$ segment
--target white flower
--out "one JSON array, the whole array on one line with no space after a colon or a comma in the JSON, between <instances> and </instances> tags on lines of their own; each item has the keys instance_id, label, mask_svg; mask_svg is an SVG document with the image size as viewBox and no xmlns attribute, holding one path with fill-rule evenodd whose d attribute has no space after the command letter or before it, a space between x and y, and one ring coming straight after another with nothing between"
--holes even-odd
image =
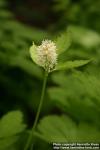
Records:
<instances>
[{"instance_id":1,"label":"white flower","mask_svg":"<svg viewBox=\"0 0 100 150\"><path fill-rule=\"evenodd\" d=\"M33 60L33 61L44 68L45 70L49 72L53 70L55 67L57 63L57 52L56 54L57 49L55 43L50 40L44 40L40 46L35 46L33 42L33 45L30 49L31 56Z\"/></svg>"}]
</instances>

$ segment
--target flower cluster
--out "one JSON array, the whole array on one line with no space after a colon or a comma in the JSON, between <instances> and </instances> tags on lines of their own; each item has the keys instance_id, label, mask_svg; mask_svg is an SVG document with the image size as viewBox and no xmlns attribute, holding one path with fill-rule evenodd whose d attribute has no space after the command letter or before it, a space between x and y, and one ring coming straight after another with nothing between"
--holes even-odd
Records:
<instances>
[{"instance_id":1,"label":"flower cluster","mask_svg":"<svg viewBox=\"0 0 100 150\"><path fill-rule=\"evenodd\" d=\"M57 63L57 52L56 54L57 49L55 43L50 40L43 40L41 45L36 47L37 62L37 64L41 66L48 72L52 71L55 67Z\"/></svg>"}]
</instances>

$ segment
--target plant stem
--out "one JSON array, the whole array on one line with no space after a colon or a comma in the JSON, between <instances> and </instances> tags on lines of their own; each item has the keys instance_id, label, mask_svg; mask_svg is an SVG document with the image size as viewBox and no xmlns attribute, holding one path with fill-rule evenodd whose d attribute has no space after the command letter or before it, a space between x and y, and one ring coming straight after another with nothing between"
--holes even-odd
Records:
<instances>
[{"instance_id":1,"label":"plant stem","mask_svg":"<svg viewBox=\"0 0 100 150\"><path fill-rule=\"evenodd\" d=\"M41 110L44 98L46 86L48 76L48 72L45 71L44 79L43 84L41 95L39 106L37 112L34 123L32 129L32 130L30 134L26 144L24 150L28 150L29 146L31 145L33 134L37 125L37 124Z\"/></svg>"}]
</instances>

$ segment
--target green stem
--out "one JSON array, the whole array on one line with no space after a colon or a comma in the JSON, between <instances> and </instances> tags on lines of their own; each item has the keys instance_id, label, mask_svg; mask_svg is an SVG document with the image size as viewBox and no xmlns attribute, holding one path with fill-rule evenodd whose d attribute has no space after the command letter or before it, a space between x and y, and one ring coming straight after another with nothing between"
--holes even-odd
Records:
<instances>
[{"instance_id":1,"label":"green stem","mask_svg":"<svg viewBox=\"0 0 100 150\"><path fill-rule=\"evenodd\" d=\"M29 146L31 145L33 134L37 125L37 124L41 110L44 98L46 86L48 74L49 73L45 71L45 74L43 84L41 96L39 105L36 116L32 129L31 133L30 134L26 144L24 150L28 150Z\"/></svg>"}]
</instances>

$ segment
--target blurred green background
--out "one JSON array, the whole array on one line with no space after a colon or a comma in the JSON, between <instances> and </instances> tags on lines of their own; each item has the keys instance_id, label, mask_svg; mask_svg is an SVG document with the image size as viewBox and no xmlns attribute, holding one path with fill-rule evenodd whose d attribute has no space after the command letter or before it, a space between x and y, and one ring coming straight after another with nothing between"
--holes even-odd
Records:
<instances>
[{"instance_id":1,"label":"blurred green background","mask_svg":"<svg viewBox=\"0 0 100 150\"><path fill-rule=\"evenodd\" d=\"M38 107L43 78L43 70L34 64L31 59L29 55L29 48L34 40L36 44L40 44L42 40L47 38L52 39L60 33L66 30L66 28L70 28L71 33L72 43L66 55L62 55L62 59L70 60L81 59L88 59L93 58L93 62L83 67L79 68L75 70L70 70L59 72L54 73L49 76L45 99L43 107L40 118L47 115L58 115L64 114L73 120L75 124L83 122L92 125L97 128L100 136L100 71L100 0L33 0L0 0L0 116L12 110L21 110L24 114L24 119L26 124L27 122L28 127L32 127L37 108ZM46 150L51 148L46 143L44 144L40 141L41 149ZM100 142L98 136L96 136L96 132L94 130L95 139ZM88 141L91 136L86 140ZM38 146L36 149L39 150ZM37 141L39 142L39 138ZM83 137L84 135L80 136Z\"/></svg>"}]
</instances>

